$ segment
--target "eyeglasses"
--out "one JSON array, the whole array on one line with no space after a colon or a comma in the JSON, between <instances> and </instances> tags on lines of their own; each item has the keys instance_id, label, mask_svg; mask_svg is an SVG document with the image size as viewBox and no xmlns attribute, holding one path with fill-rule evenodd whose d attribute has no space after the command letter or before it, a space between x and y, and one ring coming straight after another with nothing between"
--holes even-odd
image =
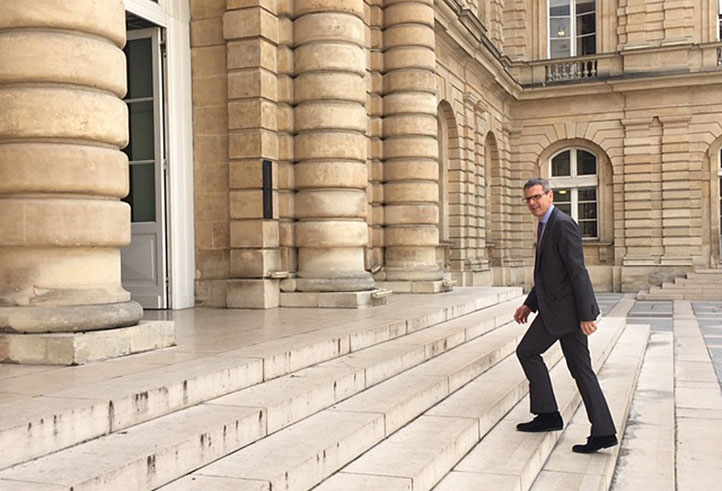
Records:
<instances>
[{"instance_id":1,"label":"eyeglasses","mask_svg":"<svg viewBox=\"0 0 722 491\"><path fill-rule=\"evenodd\" d=\"M527 197L522 198L522 201L526 203L527 204L531 203L532 201L535 202L539 201L544 195L548 194L548 192L546 192L542 194L537 194Z\"/></svg>"}]
</instances>

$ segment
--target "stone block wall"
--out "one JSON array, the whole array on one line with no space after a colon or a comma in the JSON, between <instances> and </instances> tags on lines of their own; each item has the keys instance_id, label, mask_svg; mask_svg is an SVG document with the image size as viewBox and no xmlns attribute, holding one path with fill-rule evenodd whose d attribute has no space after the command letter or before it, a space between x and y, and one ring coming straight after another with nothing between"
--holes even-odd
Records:
<instances>
[{"instance_id":1,"label":"stone block wall","mask_svg":"<svg viewBox=\"0 0 722 491\"><path fill-rule=\"evenodd\" d=\"M461 9L453 2L374 0L347 2L294 2L278 0L192 1L198 304L224 306L272 306L277 302L278 274L297 275L296 288L370 288L368 270L382 268L376 279L438 279L445 272L460 284L530 284L533 261L533 221L519 199L525 179L547 173L549 156L569 144L591 149L600 159L600 238L584 246L596 286L603 290L632 290L715 260L718 245L716 169L712 162L719 135L718 73L670 83L657 78L522 89L511 76L498 52L518 63L546 58L546 3L529 0L465 2ZM711 42L715 26L711 0L612 1L598 4L598 45L601 52L625 50L620 75L696 68L691 42ZM262 160L272 161L272 216L262 217ZM700 18L705 28L693 29Z\"/></svg>"},{"instance_id":2,"label":"stone block wall","mask_svg":"<svg viewBox=\"0 0 722 491\"><path fill-rule=\"evenodd\" d=\"M196 271L195 291L197 305L226 307L226 282L230 276L229 171L228 140L228 93L227 48L223 33L223 15L226 10L226 0L191 0L191 38L193 113L194 176Z\"/></svg>"}]
</instances>

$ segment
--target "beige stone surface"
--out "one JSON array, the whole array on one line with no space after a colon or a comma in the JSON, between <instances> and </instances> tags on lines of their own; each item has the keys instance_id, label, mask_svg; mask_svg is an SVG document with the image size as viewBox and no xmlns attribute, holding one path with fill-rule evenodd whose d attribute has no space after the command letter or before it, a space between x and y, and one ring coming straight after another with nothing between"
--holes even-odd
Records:
<instances>
[{"instance_id":1,"label":"beige stone surface","mask_svg":"<svg viewBox=\"0 0 722 491\"><path fill-rule=\"evenodd\" d=\"M405 370L420 363L426 359L424 344L413 344L396 342L394 346L380 345L350 355L341 359L326 362L321 366L336 367L345 367L360 368L364 370L367 387L371 386L393 375L400 373ZM398 345L405 347L405 351L400 351Z\"/></svg>"},{"instance_id":2,"label":"beige stone surface","mask_svg":"<svg viewBox=\"0 0 722 491\"><path fill-rule=\"evenodd\" d=\"M669 333L651 332L650 340L640 372L636 391L633 399L629 417L611 487L616 490L650 487L661 490L676 490L674 469L675 451L674 365L673 336Z\"/></svg>"},{"instance_id":3,"label":"beige stone surface","mask_svg":"<svg viewBox=\"0 0 722 491\"><path fill-rule=\"evenodd\" d=\"M465 454L478 439L478 427L475 420L460 418L445 418L430 416L420 416L413 424L402 429L346 467L345 471L352 473L411 478L415 484L414 489L429 489L442 478L449 468Z\"/></svg>"},{"instance_id":4,"label":"beige stone surface","mask_svg":"<svg viewBox=\"0 0 722 491\"><path fill-rule=\"evenodd\" d=\"M194 475L194 476L171 483L161 488L168 491L201 491L211 489L222 491L270 491L270 483L262 481L229 478L214 476L206 476Z\"/></svg>"},{"instance_id":5,"label":"beige stone surface","mask_svg":"<svg viewBox=\"0 0 722 491\"><path fill-rule=\"evenodd\" d=\"M412 491L412 480L410 479L381 476L377 476L339 472L321 483L318 487L314 488L320 491L358 491L382 489L389 491Z\"/></svg>"},{"instance_id":6,"label":"beige stone surface","mask_svg":"<svg viewBox=\"0 0 722 491\"><path fill-rule=\"evenodd\" d=\"M440 401L448 395L449 391L447 378L442 376L420 376L404 373L375 386L351 399L334 405L332 410L356 412L366 412L384 414L385 434L388 436L395 432L422 413L429 407Z\"/></svg>"},{"instance_id":7,"label":"beige stone surface","mask_svg":"<svg viewBox=\"0 0 722 491\"><path fill-rule=\"evenodd\" d=\"M0 472L0 479L16 480L31 483L61 484L67 487L81 488L130 486L135 489L153 488L245 445L265 435L265 415L260 409L214 406L198 406L178 414L174 414L156 422L115 434L27 463ZM94 465L77 465L78 460L91 459ZM157 445L158 441L164 441L164 446Z\"/></svg>"},{"instance_id":8,"label":"beige stone surface","mask_svg":"<svg viewBox=\"0 0 722 491\"><path fill-rule=\"evenodd\" d=\"M171 346L175 344L175 327L171 321L142 321L136 326L83 332L22 334L0 334L0 342L4 347L0 352L0 359L7 362L45 365L49 364L64 365L82 364Z\"/></svg>"},{"instance_id":9,"label":"beige stone surface","mask_svg":"<svg viewBox=\"0 0 722 491\"><path fill-rule=\"evenodd\" d=\"M320 367L311 367L293 373L291 376L277 378L261 385L254 386L214 400L208 403L214 405L254 407L260 407L264 409L267 422L267 432L272 433L352 395L366 388L362 370Z\"/></svg>"},{"instance_id":10,"label":"beige stone surface","mask_svg":"<svg viewBox=\"0 0 722 491\"><path fill-rule=\"evenodd\" d=\"M482 479L478 474L468 472L456 471L451 471L434 489L442 491L521 491L522 489L519 480L516 476L489 474L484 474Z\"/></svg>"},{"instance_id":11,"label":"beige stone surface","mask_svg":"<svg viewBox=\"0 0 722 491\"><path fill-rule=\"evenodd\" d=\"M379 415L323 411L250 447L214 463L196 474L205 475L235 477L270 481L273 487L289 489L307 489L327 477L341 466L383 438L383 417ZM278 464L272 468L264 464L271 461ZM327 430L333 428L333 433Z\"/></svg>"}]
</instances>

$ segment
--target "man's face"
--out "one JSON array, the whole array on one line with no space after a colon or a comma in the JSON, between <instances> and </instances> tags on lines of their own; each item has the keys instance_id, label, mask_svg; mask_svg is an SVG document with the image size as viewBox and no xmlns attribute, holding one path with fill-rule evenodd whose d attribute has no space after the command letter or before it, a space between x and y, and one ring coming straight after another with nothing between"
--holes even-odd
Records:
<instances>
[{"instance_id":1,"label":"man's face","mask_svg":"<svg viewBox=\"0 0 722 491\"><path fill-rule=\"evenodd\" d=\"M551 206L553 202L553 190L545 193L541 185L535 185L524 190L524 193L527 206L530 212L536 217L540 219L544 216Z\"/></svg>"}]
</instances>

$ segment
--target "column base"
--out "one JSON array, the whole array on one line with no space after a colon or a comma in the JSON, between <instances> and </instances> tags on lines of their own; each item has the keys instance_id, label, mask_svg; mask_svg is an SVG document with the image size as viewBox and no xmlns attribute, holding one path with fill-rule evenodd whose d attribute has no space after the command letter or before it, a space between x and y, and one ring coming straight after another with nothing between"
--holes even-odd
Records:
<instances>
[{"instance_id":1,"label":"column base","mask_svg":"<svg viewBox=\"0 0 722 491\"><path fill-rule=\"evenodd\" d=\"M396 293L429 293L431 294L452 291L456 281L446 279L442 280L430 281L378 281L377 286L388 289Z\"/></svg>"},{"instance_id":2,"label":"column base","mask_svg":"<svg viewBox=\"0 0 722 491\"><path fill-rule=\"evenodd\" d=\"M226 300L226 306L229 308L240 308L263 309L274 308L279 306L279 286L280 280L276 279L235 279L227 281Z\"/></svg>"},{"instance_id":3,"label":"column base","mask_svg":"<svg viewBox=\"0 0 722 491\"><path fill-rule=\"evenodd\" d=\"M445 273L440 269L417 269L413 268L403 269L385 267L382 271L378 272L383 276L378 279L395 282L431 282L443 280Z\"/></svg>"},{"instance_id":4,"label":"column base","mask_svg":"<svg viewBox=\"0 0 722 491\"><path fill-rule=\"evenodd\" d=\"M293 279L295 291L302 292L327 292L331 293L340 292L367 292L375 289L375 281L369 272L365 274L357 276L345 277L314 278L304 278L300 273L298 277Z\"/></svg>"},{"instance_id":5,"label":"column base","mask_svg":"<svg viewBox=\"0 0 722 491\"><path fill-rule=\"evenodd\" d=\"M392 292L387 289L376 289L358 292L280 292L280 306L285 307L326 308L362 308L383 305L387 304L389 298Z\"/></svg>"},{"instance_id":6,"label":"column base","mask_svg":"<svg viewBox=\"0 0 722 491\"><path fill-rule=\"evenodd\" d=\"M22 306L0 307L0 332L27 333L69 333L111 329L132 326L138 323L142 316L142 307L135 301L128 302L90 305L56 306Z\"/></svg>"},{"instance_id":7,"label":"column base","mask_svg":"<svg viewBox=\"0 0 722 491\"><path fill-rule=\"evenodd\" d=\"M175 325L173 321L141 321L135 326L107 329L101 329L84 332L44 333L23 334L15 333L0 333L0 362L39 365L74 365L114 358L175 345Z\"/></svg>"}]
</instances>

